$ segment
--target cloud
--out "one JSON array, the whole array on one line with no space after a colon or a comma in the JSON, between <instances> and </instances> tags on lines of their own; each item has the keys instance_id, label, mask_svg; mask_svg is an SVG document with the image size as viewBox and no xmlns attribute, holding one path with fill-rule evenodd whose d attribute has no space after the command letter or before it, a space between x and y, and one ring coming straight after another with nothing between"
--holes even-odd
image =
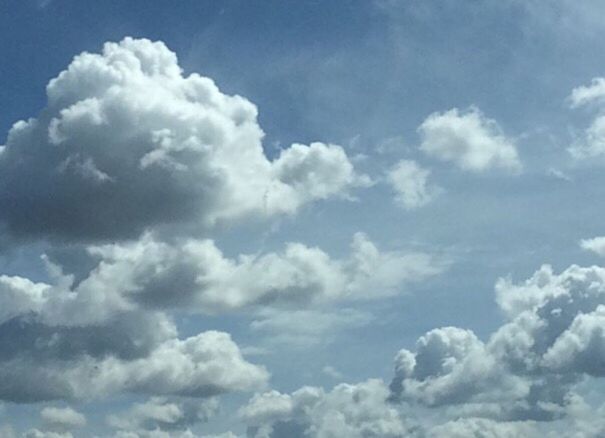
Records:
<instances>
[{"instance_id":1,"label":"cloud","mask_svg":"<svg viewBox=\"0 0 605 438\"><path fill-rule=\"evenodd\" d=\"M395 377L391 384L391 388L396 399L410 400L431 406L453 405L474 402L504 402L524 397L529 389L524 381L508 374L489 353L484 343L477 338L472 331L451 327L446 327L429 331L417 341L415 354L405 349L399 352L395 360Z\"/></svg>"},{"instance_id":2,"label":"cloud","mask_svg":"<svg viewBox=\"0 0 605 438\"><path fill-rule=\"evenodd\" d=\"M159 310L147 310L127 300L113 282L124 280L123 276L107 277L117 273L100 269L72 289L73 277L65 275L55 265L49 265L54 284L37 283L18 277L0 276L0 288L3 306L0 322L0 399L22 402L62 399L96 398L116 393L129 392L153 395L185 395L195 397L206 397L229 391L249 390L264 384L267 378L267 371L245 361L236 345L226 333L210 331L179 340L175 325L167 315Z\"/></svg>"},{"instance_id":3,"label":"cloud","mask_svg":"<svg viewBox=\"0 0 605 438\"><path fill-rule=\"evenodd\" d=\"M593 103L602 103L603 99L605 99L605 78L594 78L589 86L580 86L573 89L569 99L571 107L575 108Z\"/></svg>"},{"instance_id":4,"label":"cloud","mask_svg":"<svg viewBox=\"0 0 605 438\"><path fill-rule=\"evenodd\" d=\"M573 89L569 99L572 108L576 108L590 104L596 108L598 112L584 133L582 137L576 140L568 149L571 155L577 159L583 159L600 156L605 152L605 116L603 112L605 100L605 78L595 78L589 86L581 86Z\"/></svg>"},{"instance_id":5,"label":"cloud","mask_svg":"<svg viewBox=\"0 0 605 438\"><path fill-rule=\"evenodd\" d=\"M106 320L113 314L143 307L150 309L183 309L192 313L218 313L250 307L267 307L298 308L312 304L348 300L371 300L405 292L408 285L422 281L443 271L446 263L428 254L402 251L381 251L364 233L356 233L352 240L350 257L336 260L319 248L291 242L282 251L257 254L241 255L234 259L226 258L211 239L188 239L166 242L149 233L138 240L130 242L88 247L87 252L98 264L77 285L72 275L63 274L60 267L49 264L49 269L54 272L54 284L34 283L22 277L0 277L0 288L5 292L0 299L0 322L29 311L42 313L48 321L70 320L72 324Z\"/></svg>"},{"instance_id":6,"label":"cloud","mask_svg":"<svg viewBox=\"0 0 605 438\"><path fill-rule=\"evenodd\" d=\"M585 131L583 137L575 142L568 150L573 157L577 159L584 159L601 156L605 153L605 115L600 115L595 117L590 126Z\"/></svg>"},{"instance_id":7,"label":"cloud","mask_svg":"<svg viewBox=\"0 0 605 438\"><path fill-rule=\"evenodd\" d=\"M442 161L451 162L463 170L474 172L484 172L490 169L501 169L515 173L519 172L522 167L514 142L505 136L496 121L485 117L476 107L470 107L466 112L460 112L457 108L441 113L436 112L428 116L418 129L421 139L420 149L428 155Z\"/></svg>"},{"instance_id":8,"label":"cloud","mask_svg":"<svg viewBox=\"0 0 605 438\"><path fill-rule=\"evenodd\" d=\"M388 172L387 179L392 188L395 193L395 202L405 209L409 210L421 207L425 205L435 198L442 190L435 186L431 186L428 182L430 171L419 166L416 162L409 160L401 160Z\"/></svg>"},{"instance_id":9,"label":"cloud","mask_svg":"<svg viewBox=\"0 0 605 438\"><path fill-rule=\"evenodd\" d=\"M135 403L125 412L121 414L115 414L108 416L107 421L109 425L122 431L128 431L143 434L147 431L161 430L166 431L176 431L183 430L200 422L205 422L218 411L218 401L214 398L204 400L186 399L178 399L172 400L161 397L154 397L143 403Z\"/></svg>"},{"instance_id":10,"label":"cloud","mask_svg":"<svg viewBox=\"0 0 605 438\"><path fill-rule=\"evenodd\" d=\"M336 196L344 197L351 187L368 184L368 177L358 176L342 147L317 142L310 145L294 144L272 161L265 156L262 145L263 131L257 123L257 108L244 97L223 94L211 79L195 74L184 77L175 55L161 42L127 38L119 43L105 43L101 54L82 53L46 87L48 103L37 118L16 122L9 132L6 144L0 150L0 220L16 236L75 240L116 239L135 236L148 228L192 222L203 229L251 216L264 217L281 214L294 214L304 203Z\"/></svg>"},{"instance_id":11,"label":"cloud","mask_svg":"<svg viewBox=\"0 0 605 438\"><path fill-rule=\"evenodd\" d=\"M404 292L406 284L421 281L442 271L443 264L424 254L391 251L381 252L364 234L354 235L351 256L341 260L332 258L321 250L296 243L288 244L282 252L226 258L211 240L181 239L165 242L148 233L136 241L86 247L87 253L98 264L79 280L45 258L50 280L36 283L20 276L0 276L0 399L23 402L48 400L94 398L123 392L153 395L207 397L224 392L249 390L264 384L267 378L266 370L244 361L237 346L226 333L209 331L181 340L168 311L179 310L195 313L218 313L249 308L257 313L251 329L264 333L279 332L282 339L308 345L320 336L327 341L337 329L367 324L371 315L345 308L334 311L313 309L314 304L376 299Z\"/></svg>"},{"instance_id":12,"label":"cloud","mask_svg":"<svg viewBox=\"0 0 605 438\"><path fill-rule=\"evenodd\" d=\"M523 437L528 438L532 437L537 438L543 436L537 427L531 423L525 422L499 422L482 418L464 418L445 423L434 427L429 430L427 436L429 438L478 438L482 437L497 438L512 438Z\"/></svg>"},{"instance_id":13,"label":"cloud","mask_svg":"<svg viewBox=\"0 0 605 438\"><path fill-rule=\"evenodd\" d=\"M582 249L590 251L600 256L605 256L605 237L596 237L589 239L584 239L580 241L580 245Z\"/></svg>"},{"instance_id":14,"label":"cloud","mask_svg":"<svg viewBox=\"0 0 605 438\"><path fill-rule=\"evenodd\" d=\"M73 435L69 432L64 433L49 431L43 431L36 429L30 429L23 434L23 438L73 438Z\"/></svg>"},{"instance_id":15,"label":"cloud","mask_svg":"<svg viewBox=\"0 0 605 438\"><path fill-rule=\"evenodd\" d=\"M371 323L375 318L370 313L349 308L341 308L334 310L305 310L285 311L265 310L250 324L250 328L254 331L265 335L269 343L285 346L289 348L306 348L318 344L328 344L334 341L342 331L352 328L365 326Z\"/></svg>"},{"instance_id":16,"label":"cloud","mask_svg":"<svg viewBox=\"0 0 605 438\"><path fill-rule=\"evenodd\" d=\"M508 320L483 343L471 331L451 327L432 330L418 340L415 353L404 349L396 356L395 377L391 383L394 400L408 400L428 406L451 406L462 412L504 420L553 420L563 415L572 397L574 385L586 377L603 377L605 373L605 270L596 266L584 268L573 265L558 275L548 266L544 266L522 284L513 284L510 279L501 279L496 283L497 302Z\"/></svg>"},{"instance_id":17,"label":"cloud","mask_svg":"<svg viewBox=\"0 0 605 438\"><path fill-rule=\"evenodd\" d=\"M263 386L269 376L263 368L250 364L244 360L237 346L226 333L209 331L184 339L170 339L159 345L147 355L129 360L110 354L100 357L84 354L68 359L53 357L43 360L35 358L35 345L17 356L1 361L0 376L0 398L20 402L29 402L60 399L88 399L126 392L151 395L167 395L197 397L204 398L231 391L247 391Z\"/></svg>"},{"instance_id":18,"label":"cloud","mask_svg":"<svg viewBox=\"0 0 605 438\"><path fill-rule=\"evenodd\" d=\"M58 431L70 431L71 429L84 427L87 423L85 416L69 407L62 408L52 407L44 407L40 414L43 421L47 429Z\"/></svg>"},{"instance_id":19,"label":"cloud","mask_svg":"<svg viewBox=\"0 0 605 438\"><path fill-rule=\"evenodd\" d=\"M309 436L320 438L336 437L365 438L407 437L410 429L398 411L387 402L388 389L381 380L369 380L355 385L343 384L338 385L329 392L313 387L304 387L291 394L284 394L274 391L255 395L240 411L240 416L248 426L248 436L256 438L295 438Z\"/></svg>"}]
</instances>

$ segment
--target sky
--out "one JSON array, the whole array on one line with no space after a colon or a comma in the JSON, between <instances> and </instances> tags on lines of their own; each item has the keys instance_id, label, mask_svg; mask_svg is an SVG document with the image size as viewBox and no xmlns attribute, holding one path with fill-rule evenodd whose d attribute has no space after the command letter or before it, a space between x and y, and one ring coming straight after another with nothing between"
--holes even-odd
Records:
<instances>
[{"instance_id":1,"label":"sky","mask_svg":"<svg viewBox=\"0 0 605 438\"><path fill-rule=\"evenodd\" d=\"M0 0L0 438L146 437L297 438L601 437L605 435L605 226L605 59L601 51L605 27L605 4L597 0L526 0L152 1Z\"/></svg>"}]
</instances>

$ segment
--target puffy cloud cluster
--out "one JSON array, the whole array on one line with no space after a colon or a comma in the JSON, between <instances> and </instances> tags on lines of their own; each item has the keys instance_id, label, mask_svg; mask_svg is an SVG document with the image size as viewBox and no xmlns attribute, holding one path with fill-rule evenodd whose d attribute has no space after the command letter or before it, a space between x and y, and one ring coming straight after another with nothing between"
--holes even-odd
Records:
<instances>
[{"instance_id":1,"label":"puffy cloud cluster","mask_svg":"<svg viewBox=\"0 0 605 438\"><path fill-rule=\"evenodd\" d=\"M25 278L0 276L1 304L0 323L30 312L38 313L45 323L78 325L104 322L117 313L135 311L141 307L152 309L182 308L192 312L209 313L240 309L257 305L295 307L312 303L348 299L371 299L392 295L402 291L406 283L421 281L440 272L445 267L443 263L426 254L395 251L382 252L363 233L357 233L353 238L350 257L343 260L333 259L321 249L298 243L288 243L283 251L252 255L241 255L236 259L227 259L211 240L188 239L171 243L159 240L149 233L138 241L87 247L88 254L98 260L96 267L76 285L73 275L65 275L58 266L48 263L54 284L34 283Z\"/></svg>"},{"instance_id":2,"label":"puffy cloud cluster","mask_svg":"<svg viewBox=\"0 0 605 438\"><path fill-rule=\"evenodd\" d=\"M76 56L67 69L50 81L47 87L48 103L37 118L15 123L8 135L6 144L0 148L0 220L13 235L70 239L90 239L134 237L147 228L168 224L192 222L203 228L249 215L264 216L293 213L303 204L314 200L344 195L351 186L367 184L367 178L357 175L342 147L320 143L292 145L271 162L264 154L262 143L263 132L258 124L256 107L243 97L224 95L211 80L195 73L184 77L175 55L163 43L127 38L119 43L106 43L101 54L86 53Z\"/></svg>"},{"instance_id":3,"label":"puffy cloud cluster","mask_svg":"<svg viewBox=\"0 0 605 438\"><path fill-rule=\"evenodd\" d=\"M497 122L484 116L477 108L471 107L466 111L462 112L455 108L442 113L434 113L428 116L418 128L421 139L420 149L428 155L442 161L451 162L463 170L474 172L483 172L489 169L501 169L515 173L520 171L522 167L514 141L506 137L503 133Z\"/></svg>"},{"instance_id":4,"label":"puffy cloud cluster","mask_svg":"<svg viewBox=\"0 0 605 438\"><path fill-rule=\"evenodd\" d=\"M62 336L61 328L48 327L45 331L46 336L37 338L35 345L25 345L1 360L0 381L0 397L9 401L26 402L59 399L94 398L124 392L202 397L207 397L226 392L251 390L264 385L268 376L264 369L246 362L237 346L226 333L209 331L182 340L174 338L164 341L145 354L121 357L114 350L124 348L121 339L102 339L98 342L106 341L105 351L85 351L95 346L95 339L88 344L70 344L67 336ZM105 338L102 329L96 329L100 337ZM16 320L15 325L28 323ZM59 345L53 345L55 339Z\"/></svg>"},{"instance_id":5,"label":"puffy cloud cluster","mask_svg":"<svg viewBox=\"0 0 605 438\"><path fill-rule=\"evenodd\" d=\"M209 331L182 338L173 319L174 311L204 314L253 309L257 314L253 330L277 330L279 315L275 309L305 312L311 305L391 296L404 290L407 283L424 279L443 270L443 265L424 253L382 252L363 233L354 236L350 257L335 260L321 249L291 242L281 251L227 258L211 239L190 238L190 230L209 232L217 225L245 219L295 213L305 203L335 197L347 197L351 188L369 184L368 178L357 173L342 147L325 143L295 144L270 159L264 154L256 107L243 97L223 94L211 79L196 74L184 75L173 52L162 43L127 38L119 43L105 43L101 54L81 53L47 87L47 104L37 117L15 123L0 151L0 228L14 238L69 242L76 251L84 250L86 272L76 273L45 258L49 278L38 282L19 276L0 275L0 399L17 402L93 398L119 393L133 393L153 396L205 398L225 392L256 389L264 385L269 375L264 368L249 363L227 333ZM124 434L155 433L143 426L154 422L160 429L187 423L194 417L189 404L153 397L149 403L134 407L132 424L119 426ZM338 316L319 312L328 328L352 318L346 311ZM70 415L50 409L45 416Z\"/></svg>"},{"instance_id":6,"label":"puffy cloud cluster","mask_svg":"<svg viewBox=\"0 0 605 438\"><path fill-rule=\"evenodd\" d=\"M160 397L154 397L143 403L136 403L123 413L110 415L107 419L110 426L120 430L120 433L130 433L145 434L149 431L173 431L186 430L197 423L206 421L218 411L218 401L213 398L201 401L193 399L176 399L172 400Z\"/></svg>"},{"instance_id":7,"label":"puffy cloud cluster","mask_svg":"<svg viewBox=\"0 0 605 438\"><path fill-rule=\"evenodd\" d=\"M73 276L64 275L55 265L49 265L55 284L35 283L20 277L0 276L0 298L2 305L0 320L0 399L22 402L58 399L93 398L115 393L126 392L205 397L228 391L247 390L263 385L267 378L267 371L244 360L238 347L226 333L210 331L179 340L175 324L167 314L159 310L148 310L128 300L119 288L113 287L120 278L100 268L73 288Z\"/></svg>"},{"instance_id":8,"label":"puffy cloud cluster","mask_svg":"<svg viewBox=\"0 0 605 438\"><path fill-rule=\"evenodd\" d=\"M397 400L408 400L428 406L452 406L466 414L513 420L526 419L551 420L560 416L573 397L573 385L588 376L599 377L605 376L605 269L595 266L586 268L571 266L557 276L549 266L544 266L522 284L514 284L508 279L500 279L496 286L498 304L508 320L484 344L470 331L450 327L431 331L418 340L415 353L404 349L396 356L395 377L391 383L392 397Z\"/></svg>"},{"instance_id":9,"label":"puffy cloud cluster","mask_svg":"<svg viewBox=\"0 0 605 438\"><path fill-rule=\"evenodd\" d=\"M462 418L457 420L452 421L430 428L427 434L427 438L515 438L522 437L529 438L534 437L536 438L544 436L533 423L523 422L500 422L482 418Z\"/></svg>"},{"instance_id":10,"label":"puffy cloud cluster","mask_svg":"<svg viewBox=\"0 0 605 438\"><path fill-rule=\"evenodd\" d=\"M362 233L354 236L351 256L344 260L334 260L320 249L294 243L288 244L283 252L241 256L237 260L225 258L211 240L189 240L166 243L148 234L138 241L88 247L88 254L97 260L97 265L79 282L47 260L51 281L35 283L19 276L0 276L0 398L22 402L68 398L89 398L119 392L205 397L224 392L253 389L266 382L267 372L245 361L237 347L226 333L207 332L181 340L166 310L175 309L197 313L212 313L257 307L261 316L251 325L254 330L281 334L300 343L310 339L310 333L292 326L292 321L301 321L306 328L315 327L312 334L367 322L368 315L346 311L336 314L297 310L310 315L312 325L307 325L310 319L267 309L296 309L314 304L388 296L398 292L408 282L421 280L440 271L442 266L423 254L379 251Z\"/></svg>"},{"instance_id":11,"label":"puffy cloud cluster","mask_svg":"<svg viewBox=\"0 0 605 438\"><path fill-rule=\"evenodd\" d=\"M396 438L408 436L412 430L395 407L388 403L387 398L389 393L388 389L381 380L370 380L354 385L340 384L327 393L322 388L304 387L290 394L282 394L276 391L259 394L252 398L249 403L240 410L240 415L248 427L248 437L261 438L294 438L312 436L318 438L340 437L361 438Z\"/></svg>"},{"instance_id":12,"label":"puffy cloud cluster","mask_svg":"<svg viewBox=\"0 0 605 438\"><path fill-rule=\"evenodd\" d=\"M415 161L409 160L401 160L387 173L388 181L395 193L395 202L405 209L414 209L425 205L438 195L441 189L428 183L430 171L419 166Z\"/></svg>"},{"instance_id":13,"label":"puffy cloud cluster","mask_svg":"<svg viewBox=\"0 0 605 438\"><path fill-rule=\"evenodd\" d=\"M60 408L54 407L44 407L41 412L40 415L47 428L53 430L61 430L68 431L75 428L80 428L86 425L87 421L84 415L69 407Z\"/></svg>"},{"instance_id":14,"label":"puffy cloud cluster","mask_svg":"<svg viewBox=\"0 0 605 438\"><path fill-rule=\"evenodd\" d=\"M576 108L589 105L594 106L597 110L597 114L586 129L582 138L577 140L568 150L574 157L579 159L600 156L605 154L605 78L595 78L590 85L575 88L569 98L570 103L572 108Z\"/></svg>"}]
</instances>

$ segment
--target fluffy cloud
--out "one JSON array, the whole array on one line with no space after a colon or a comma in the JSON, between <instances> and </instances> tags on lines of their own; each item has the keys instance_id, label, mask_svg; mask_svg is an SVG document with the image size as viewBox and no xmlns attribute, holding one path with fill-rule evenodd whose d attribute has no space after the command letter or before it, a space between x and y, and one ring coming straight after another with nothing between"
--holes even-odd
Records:
<instances>
[{"instance_id":1,"label":"fluffy cloud","mask_svg":"<svg viewBox=\"0 0 605 438\"><path fill-rule=\"evenodd\" d=\"M569 98L572 109L582 106L592 103L597 103L602 102L605 97L605 78L594 78L589 86L580 86L573 89Z\"/></svg>"},{"instance_id":2,"label":"fluffy cloud","mask_svg":"<svg viewBox=\"0 0 605 438\"><path fill-rule=\"evenodd\" d=\"M201 400L187 399L170 400L162 397L155 397L143 403L137 403L130 407L126 413L110 415L107 420L110 425L115 428L144 435L147 431L155 431L159 430L174 431L182 430L197 423L206 421L215 414L218 408L218 401L214 399Z\"/></svg>"},{"instance_id":3,"label":"fluffy cloud","mask_svg":"<svg viewBox=\"0 0 605 438\"><path fill-rule=\"evenodd\" d=\"M579 159L599 156L605 154L605 114L603 114L605 99L605 78L595 78L589 86L581 86L574 89L569 99L571 103L571 107L575 108L591 104L597 108L598 112L597 116L593 119L590 125L585 131L583 137L579 139L568 149L572 156Z\"/></svg>"},{"instance_id":4,"label":"fluffy cloud","mask_svg":"<svg viewBox=\"0 0 605 438\"><path fill-rule=\"evenodd\" d=\"M263 254L240 255L237 259L227 259L211 240L190 239L164 242L149 234L134 242L88 247L88 254L97 261L97 266L79 283L75 284L73 275L64 275L59 267L49 264L55 284L35 283L20 277L0 277L0 289L4 292L0 298L0 323L20 314L38 311L49 323L68 320L71 325L105 321L115 313L134 310L141 306L152 309L181 308L190 312L215 313L255 306L299 307L313 303L346 299L363 300L389 296L402 292L409 283L421 281L442 271L444 263L427 254L396 251L381 251L363 233L356 233L351 244L351 256L341 260L332 258L319 248L297 243L288 243L282 251Z\"/></svg>"},{"instance_id":5,"label":"fluffy cloud","mask_svg":"<svg viewBox=\"0 0 605 438\"><path fill-rule=\"evenodd\" d=\"M305 202L344 195L351 186L368 183L367 178L358 176L342 147L320 143L296 144L285 150L272 162L266 158L262 145L263 132L257 123L257 108L243 97L223 95L211 79L195 74L183 76L176 57L163 43L127 38L119 43L106 43L101 54L83 53L47 85L48 103L37 118L15 123L9 132L6 144L0 148L0 219L14 235L79 239L119 238L137 235L146 228L172 223L193 222L204 228L250 215L265 216L294 213Z\"/></svg>"},{"instance_id":6,"label":"fluffy cloud","mask_svg":"<svg viewBox=\"0 0 605 438\"><path fill-rule=\"evenodd\" d=\"M431 186L428 181L430 175L430 171L419 166L416 162L409 160L401 160L388 172L387 177L388 181L395 193L395 202L402 207L406 209L412 209L420 207L430 202L442 190L435 186Z\"/></svg>"},{"instance_id":7,"label":"fluffy cloud","mask_svg":"<svg viewBox=\"0 0 605 438\"><path fill-rule=\"evenodd\" d=\"M381 380L369 380L356 385L340 384L327 393L321 388L305 387L291 394L284 394L274 391L257 395L251 399L249 403L240 410L240 415L248 425L248 436L258 438L293 438L309 436L320 438L336 437L365 438L409 437L410 428L395 407L387 402L389 391Z\"/></svg>"},{"instance_id":8,"label":"fluffy cloud","mask_svg":"<svg viewBox=\"0 0 605 438\"><path fill-rule=\"evenodd\" d=\"M208 397L230 391L252 390L265 384L268 376L264 369L246 362L237 346L226 333L210 331L182 340L173 338L162 343L145 356L127 359L108 353L99 357L84 353L65 359L60 357L61 350L47 352L49 357L41 359L36 357L36 345L27 348L13 357L1 360L0 375L0 398L13 401L24 402L58 399L92 398L104 396L114 393L127 392L155 395L172 395L196 397Z\"/></svg>"},{"instance_id":9,"label":"fluffy cloud","mask_svg":"<svg viewBox=\"0 0 605 438\"><path fill-rule=\"evenodd\" d=\"M395 377L391 384L394 399L409 400L429 406L457 406L458 412L510 420L521 419L552 420L564 414L564 407L571 403L573 385L586 376L605 377L605 269L596 266L584 268L573 265L558 275L545 265L529 279L520 284L514 284L508 279L500 279L496 284L497 302L508 320L484 344L471 331L454 328L434 329L418 340L415 353L403 349L396 358Z\"/></svg>"},{"instance_id":10,"label":"fluffy cloud","mask_svg":"<svg viewBox=\"0 0 605 438\"><path fill-rule=\"evenodd\" d=\"M488 352L486 346L471 331L452 327L432 330L418 340L415 354L405 349L399 352L395 360L395 377L391 384L394 398L414 401L430 406L452 405L472 402L487 403L500 402L522 398L529 391L523 381L507 374Z\"/></svg>"},{"instance_id":11,"label":"fluffy cloud","mask_svg":"<svg viewBox=\"0 0 605 438\"><path fill-rule=\"evenodd\" d=\"M422 123L418 129L421 139L420 149L428 155L443 161L452 162L461 169L474 172L483 172L489 169L498 168L513 172L519 172L522 168L514 142L510 139L505 137L496 121L485 117L477 108L472 107L464 113L455 108L443 113L433 113Z\"/></svg>"},{"instance_id":12,"label":"fluffy cloud","mask_svg":"<svg viewBox=\"0 0 605 438\"><path fill-rule=\"evenodd\" d=\"M591 251L600 256L605 256L605 237L597 237L589 239L584 239L580 241L580 245L582 249L586 250Z\"/></svg>"},{"instance_id":13,"label":"fluffy cloud","mask_svg":"<svg viewBox=\"0 0 605 438\"><path fill-rule=\"evenodd\" d=\"M513 438L524 437L526 438L543 436L534 424L526 422L499 422L482 418L463 418L433 427L427 433L427 438Z\"/></svg>"},{"instance_id":14,"label":"fluffy cloud","mask_svg":"<svg viewBox=\"0 0 605 438\"><path fill-rule=\"evenodd\" d=\"M47 407L42 409L40 414L43 421L47 428L51 430L66 431L76 428L80 428L85 426L87 422L84 415L68 407L63 408L51 407Z\"/></svg>"},{"instance_id":15,"label":"fluffy cloud","mask_svg":"<svg viewBox=\"0 0 605 438\"><path fill-rule=\"evenodd\" d=\"M0 276L0 350L2 354L0 373L0 398L19 401L85 398L120 392L203 397L223 392L251 389L263 383L267 376L264 370L245 361L227 334L208 332L180 340L177 330L166 310L175 309L196 313L213 313L249 308L258 312L251 328L262 333L278 333L299 345L338 328L367 324L371 316L354 310L322 311L311 309L313 304L372 299L400 293L408 283L422 280L441 271L444 266L428 255L395 251L381 252L364 234L354 235L350 257L337 261L318 248L291 242L282 252L226 258L211 240L187 239L164 242L147 233L138 241L87 247L87 253L97 264L86 276L76 281L74 275L64 273L61 267L48 261L49 281L36 283L18 276ZM41 379L45 384L36 384L32 376Z\"/></svg>"},{"instance_id":16,"label":"fluffy cloud","mask_svg":"<svg viewBox=\"0 0 605 438\"><path fill-rule=\"evenodd\" d=\"M34 283L19 277L0 277L0 288L4 311L0 320L0 399L24 402L58 399L92 398L114 393L124 392L205 397L228 391L253 389L263 384L267 378L266 371L245 361L235 343L224 333L209 331L184 339L179 339L175 325L163 311L146 310L121 295L123 291L111 286L124 277L110 277L117 272L98 270L72 289L73 277L62 274L57 267L50 265L54 284Z\"/></svg>"}]
</instances>

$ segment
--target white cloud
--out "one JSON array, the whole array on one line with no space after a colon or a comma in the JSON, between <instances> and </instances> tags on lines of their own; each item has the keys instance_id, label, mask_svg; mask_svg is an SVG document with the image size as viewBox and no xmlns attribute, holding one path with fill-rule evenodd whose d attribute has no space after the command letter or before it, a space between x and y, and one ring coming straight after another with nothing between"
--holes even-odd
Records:
<instances>
[{"instance_id":1,"label":"white cloud","mask_svg":"<svg viewBox=\"0 0 605 438\"><path fill-rule=\"evenodd\" d=\"M96 398L123 392L157 395L172 395L204 398L230 391L248 391L265 385L268 375L263 368L250 364L244 360L237 346L226 333L209 331L182 340L172 339L165 341L146 355L129 359L109 355L98 357L82 354L70 359L59 358L61 351L50 351L56 356L40 359L35 356L35 345L15 357L2 360L0 370L0 397L9 400L27 402L60 399Z\"/></svg>"},{"instance_id":2,"label":"white cloud","mask_svg":"<svg viewBox=\"0 0 605 438\"><path fill-rule=\"evenodd\" d=\"M473 401L502 403L524 397L529 389L522 380L508 374L490 355L484 343L477 338L472 331L451 327L431 330L417 341L415 354L407 350L400 351L395 360L395 378L390 386L396 398L409 399L431 406L468 403Z\"/></svg>"},{"instance_id":3,"label":"white cloud","mask_svg":"<svg viewBox=\"0 0 605 438\"><path fill-rule=\"evenodd\" d=\"M263 132L258 124L256 107L243 97L223 94L211 79L195 74L183 76L176 57L163 43L126 38L119 43L106 43L101 54L82 53L47 86L48 103L38 118L15 123L0 154L0 218L15 235L77 239L111 239L135 236L149 227L190 222L206 228L250 215L265 217L277 214L292 214L305 203L334 196L345 196L351 187L368 184L367 177L358 176L341 146L314 143L308 146L297 144L285 150L273 161L267 160L262 147Z\"/></svg>"},{"instance_id":4,"label":"white cloud","mask_svg":"<svg viewBox=\"0 0 605 438\"><path fill-rule=\"evenodd\" d=\"M265 310L250 324L251 330L264 334L268 342L293 348L306 348L318 344L330 344L344 330L356 327L362 327L367 325L375 319L370 313L348 308L341 308L336 310L309 310L281 311Z\"/></svg>"},{"instance_id":5,"label":"white cloud","mask_svg":"<svg viewBox=\"0 0 605 438\"><path fill-rule=\"evenodd\" d=\"M0 373L0 398L16 401L29 401L97 397L107 394L126 392L204 397L223 392L247 390L263 384L268 374L263 369L244 361L238 348L225 333L207 332L182 340L166 310L175 309L196 313L213 313L249 308L257 312L251 328L272 337L307 345L319 338L328 341L339 330L368 323L371 315L350 309L316 310L314 304L374 299L404 292L409 283L423 280L441 271L443 266L428 255L395 251L381 252L364 234L354 235L351 257L336 261L319 249L296 243L288 244L284 251L258 255L243 255L236 259L226 259L211 240L159 241L151 233L134 242L88 247L88 252L98 265L76 283L74 275L64 274L60 266L47 262L50 281L36 283L18 276L0 276L0 345L2 349ZM13 338L28 339L21 343L9 342ZM40 378L45 384L34 384Z\"/></svg>"},{"instance_id":6,"label":"white cloud","mask_svg":"<svg viewBox=\"0 0 605 438\"><path fill-rule=\"evenodd\" d=\"M421 139L420 149L428 155L443 161L452 162L463 170L475 172L483 172L489 169L498 168L517 173L522 168L514 141L504 136L497 122L484 116L477 108L473 107L462 113L457 108L441 113L436 112L427 117L418 129Z\"/></svg>"},{"instance_id":7,"label":"white cloud","mask_svg":"<svg viewBox=\"0 0 605 438\"><path fill-rule=\"evenodd\" d=\"M182 430L197 423L206 421L218 411L218 401L214 398L204 400L186 399L176 399L172 400L161 397L154 397L143 403L135 403L125 413L109 415L107 419L108 424L115 428L125 431L144 433L149 430L162 430L175 431Z\"/></svg>"},{"instance_id":8,"label":"white cloud","mask_svg":"<svg viewBox=\"0 0 605 438\"><path fill-rule=\"evenodd\" d=\"M388 389L381 380L370 380L355 385L345 384L336 385L329 393L320 388L304 387L291 394L281 394L276 391L257 395L251 399L249 403L240 410L240 415L248 425L248 435L257 438L265 437L278 438L311 436L319 438L339 437L360 438L398 438L410 435L411 430L395 407L387 403Z\"/></svg>"},{"instance_id":9,"label":"white cloud","mask_svg":"<svg viewBox=\"0 0 605 438\"><path fill-rule=\"evenodd\" d=\"M82 414L69 407L62 408L52 407L44 407L40 414L43 421L47 428L51 430L68 431L75 428L79 428L83 427L87 424L86 417Z\"/></svg>"},{"instance_id":10,"label":"white cloud","mask_svg":"<svg viewBox=\"0 0 605 438\"><path fill-rule=\"evenodd\" d=\"M605 115L600 115L595 117L590 126L585 130L583 138L576 141L568 150L573 157L577 159L584 159L601 156L605 153Z\"/></svg>"},{"instance_id":11,"label":"white cloud","mask_svg":"<svg viewBox=\"0 0 605 438\"><path fill-rule=\"evenodd\" d=\"M430 175L430 171L419 166L416 162L409 160L400 160L387 174L388 181L395 193L395 202L399 205L406 209L414 209L425 205L441 192L440 188L430 185L428 181Z\"/></svg>"},{"instance_id":12,"label":"white cloud","mask_svg":"<svg viewBox=\"0 0 605 438\"><path fill-rule=\"evenodd\" d=\"M403 349L396 358L395 374L391 387L394 399L411 401L428 406L454 406L456 412L507 420L529 419L552 420L564 414L574 384L584 377L605 377L605 269L595 266L587 268L572 266L556 276L549 266L544 266L529 279L519 284L513 284L510 279L501 279L496 283L497 301L507 320L484 344L470 331L451 327L432 330L418 340L415 353Z\"/></svg>"},{"instance_id":13,"label":"white cloud","mask_svg":"<svg viewBox=\"0 0 605 438\"><path fill-rule=\"evenodd\" d=\"M586 250L591 251L600 256L605 256L605 237L597 237L589 239L584 239L580 241L580 245L582 249Z\"/></svg>"},{"instance_id":14,"label":"white cloud","mask_svg":"<svg viewBox=\"0 0 605 438\"><path fill-rule=\"evenodd\" d=\"M211 240L190 239L164 242L149 234L134 242L88 247L89 254L99 258L98 265L75 287L73 277L62 274L60 268L51 265L50 269L55 271L55 284L35 283L21 277L0 277L0 287L4 292L0 300L5 305L0 310L0 322L29 311L42 313L49 322L69 320L69 324L88 323L105 320L115 313L135 309L139 306L158 309L181 308L189 312L214 313L256 306L288 307L295 308L317 302L331 302L337 300L370 300L405 292L408 285L422 281L441 272L445 268L445 263L425 253L397 251L382 251L361 232L353 236L350 257L335 260L319 248L297 243L288 243L282 251L257 254L241 255L235 259L226 258Z\"/></svg>"},{"instance_id":15,"label":"white cloud","mask_svg":"<svg viewBox=\"0 0 605 438\"><path fill-rule=\"evenodd\" d=\"M531 438L536 438L544 436L533 423L527 422L500 422L482 418L464 418L445 423L434 427L429 430L427 436L429 438L468 438L472 437L493 438L516 438L520 437Z\"/></svg>"},{"instance_id":16,"label":"white cloud","mask_svg":"<svg viewBox=\"0 0 605 438\"><path fill-rule=\"evenodd\" d=\"M590 85L578 87L572 90L572 94L569 98L572 108L576 108L584 105L593 104L597 108L598 112L584 133L582 137L577 139L568 150L573 157L577 159L583 159L600 156L605 153L605 116L603 112L605 101L605 78L595 78Z\"/></svg>"},{"instance_id":17,"label":"white cloud","mask_svg":"<svg viewBox=\"0 0 605 438\"><path fill-rule=\"evenodd\" d=\"M590 85L586 86L580 86L573 89L569 98L572 109L582 106L592 103L601 103L605 98L605 78L598 77L593 79Z\"/></svg>"}]
</instances>

